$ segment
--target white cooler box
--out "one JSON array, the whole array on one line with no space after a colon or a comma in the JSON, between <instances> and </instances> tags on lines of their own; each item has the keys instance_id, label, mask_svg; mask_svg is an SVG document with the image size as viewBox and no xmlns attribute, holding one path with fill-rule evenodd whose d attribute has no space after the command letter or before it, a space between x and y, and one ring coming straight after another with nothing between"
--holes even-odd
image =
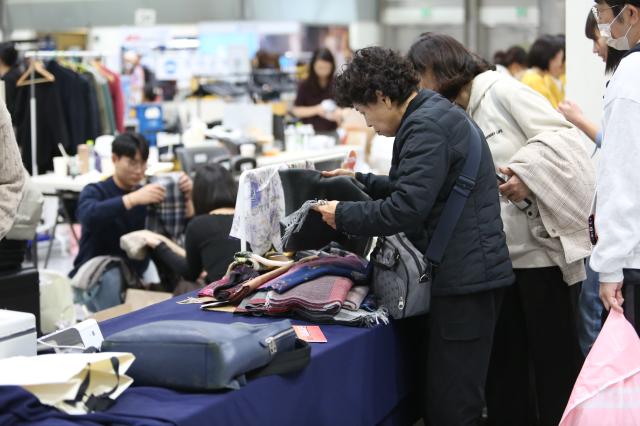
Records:
<instances>
[{"instance_id":1,"label":"white cooler box","mask_svg":"<svg viewBox=\"0 0 640 426\"><path fill-rule=\"evenodd\" d=\"M0 310L0 359L15 356L35 356L37 348L37 338L35 320L34 314L5 310Z\"/></svg>"}]
</instances>

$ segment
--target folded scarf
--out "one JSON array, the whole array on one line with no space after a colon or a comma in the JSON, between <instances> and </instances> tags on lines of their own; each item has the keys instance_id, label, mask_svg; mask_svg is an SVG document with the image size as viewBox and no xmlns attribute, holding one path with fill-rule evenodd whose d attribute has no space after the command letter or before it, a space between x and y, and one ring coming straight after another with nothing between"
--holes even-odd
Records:
<instances>
[{"instance_id":1,"label":"folded scarf","mask_svg":"<svg viewBox=\"0 0 640 426\"><path fill-rule=\"evenodd\" d=\"M338 313L333 315L325 312L316 312L305 310L296 310L295 315L310 322L321 324L336 324L348 326L363 327L373 327L382 323L386 325L390 323L388 312L383 308L379 308L372 312L366 311L362 309L356 311L352 311L345 309L341 309Z\"/></svg>"},{"instance_id":2,"label":"folded scarf","mask_svg":"<svg viewBox=\"0 0 640 426\"><path fill-rule=\"evenodd\" d=\"M299 262L294 266L285 274L273 280L268 282L261 287L262 290L271 289L278 293L283 293L303 283L326 275L339 276L348 278L355 283L363 283L367 281L367 262L358 256L353 254L345 256L327 256L305 262Z\"/></svg>"},{"instance_id":3,"label":"folded scarf","mask_svg":"<svg viewBox=\"0 0 640 426\"><path fill-rule=\"evenodd\" d=\"M288 311L298 309L321 312L337 313L341 308L353 283L350 279L338 276L324 276L303 283L288 291L280 294L274 291L268 292L265 304L265 308L267 312L271 311L280 312L285 309Z\"/></svg>"},{"instance_id":4,"label":"folded scarf","mask_svg":"<svg viewBox=\"0 0 640 426\"><path fill-rule=\"evenodd\" d=\"M214 290L214 295L218 301L227 301L231 303L239 302L247 296L253 293L261 286L267 282L281 276L295 265L291 263L250 279L233 287L220 287Z\"/></svg>"},{"instance_id":5,"label":"folded scarf","mask_svg":"<svg viewBox=\"0 0 640 426\"><path fill-rule=\"evenodd\" d=\"M368 294L370 289L368 286L356 286L351 288L342 307L344 309L355 311L359 310L361 305L365 298Z\"/></svg>"},{"instance_id":6,"label":"folded scarf","mask_svg":"<svg viewBox=\"0 0 640 426\"><path fill-rule=\"evenodd\" d=\"M212 297L216 298L220 291L237 286L249 280L258 276L260 274L253 268L245 264L232 264L229 271L220 279L206 286L199 291L198 297Z\"/></svg>"}]
</instances>

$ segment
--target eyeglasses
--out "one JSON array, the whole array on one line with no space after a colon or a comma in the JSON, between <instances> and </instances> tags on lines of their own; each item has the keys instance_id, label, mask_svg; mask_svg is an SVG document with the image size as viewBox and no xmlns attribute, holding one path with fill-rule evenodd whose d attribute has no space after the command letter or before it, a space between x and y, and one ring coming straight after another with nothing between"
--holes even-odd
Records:
<instances>
[{"instance_id":1,"label":"eyeglasses","mask_svg":"<svg viewBox=\"0 0 640 426\"><path fill-rule=\"evenodd\" d=\"M604 7L598 10L598 6L592 6L591 11L597 22L600 23L601 19L601 14L603 10L610 10L614 8L622 6L622 4L618 4L610 6Z\"/></svg>"},{"instance_id":2,"label":"eyeglasses","mask_svg":"<svg viewBox=\"0 0 640 426\"><path fill-rule=\"evenodd\" d=\"M145 161L138 161L127 158L126 159L126 163L128 168L133 169L137 169L146 170L147 162Z\"/></svg>"}]
</instances>

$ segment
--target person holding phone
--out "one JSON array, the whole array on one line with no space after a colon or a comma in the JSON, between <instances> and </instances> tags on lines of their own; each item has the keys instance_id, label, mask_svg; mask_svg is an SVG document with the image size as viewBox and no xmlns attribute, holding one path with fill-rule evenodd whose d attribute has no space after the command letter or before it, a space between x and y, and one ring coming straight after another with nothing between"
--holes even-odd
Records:
<instances>
[{"instance_id":1,"label":"person holding phone","mask_svg":"<svg viewBox=\"0 0 640 426\"><path fill-rule=\"evenodd\" d=\"M483 130L499 173L502 219L516 278L515 285L507 289L496 331L487 389L487 405L491 425L526 425L537 418L540 425L558 425L582 364L582 356L578 341L575 309L582 281L586 277L584 262L590 251L587 218L593 194L594 170L587 153L581 146L579 133L546 99L529 87L497 72L485 60L470 52L454 38L443 34L425 33L409 48L408 56L422 77L421 87L438 91L464 109Z\"/></svg>"}]
</instances>

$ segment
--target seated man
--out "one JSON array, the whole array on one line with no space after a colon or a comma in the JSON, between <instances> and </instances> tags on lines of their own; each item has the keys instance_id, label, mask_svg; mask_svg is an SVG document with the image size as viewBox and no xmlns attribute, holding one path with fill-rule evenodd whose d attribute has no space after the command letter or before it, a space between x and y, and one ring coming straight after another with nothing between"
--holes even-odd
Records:
<instances>
[{"instance_id":1,"label":"seated man","mask_svg":"<svg viewBox=\"0 0 640 426\"><path fill-rule=\"evenodd\" d=\"M78 302L83 302L92 310L96 311L120 303L121 292L128 282L123 286L123 272L131 272L132 278L140 278L149 264L149 260L137 261L129 260L120 246L120 237L130 232L144 229L148 205L162 202L165 197L165 188L158 184L139 185L144 177L149 150L148 143L141 134L126 133L115 137L112 146L113 176L99 183L91 184L84 188L80 196L76 214L82 226L82 233L79 250L69 277L74 278L74 285L87 291L77 293ZM191 205L192 181L185 175L180 181L180 190L185 194L187 205ZM103 256L112 256L120 258L125 263L108 260ZM94 264L81 270L82 265L93 259ZM187 216L192 212L192 208L187 208ZM75 277L79 270L84 272Z\"/></svg>"}]
</instances>

